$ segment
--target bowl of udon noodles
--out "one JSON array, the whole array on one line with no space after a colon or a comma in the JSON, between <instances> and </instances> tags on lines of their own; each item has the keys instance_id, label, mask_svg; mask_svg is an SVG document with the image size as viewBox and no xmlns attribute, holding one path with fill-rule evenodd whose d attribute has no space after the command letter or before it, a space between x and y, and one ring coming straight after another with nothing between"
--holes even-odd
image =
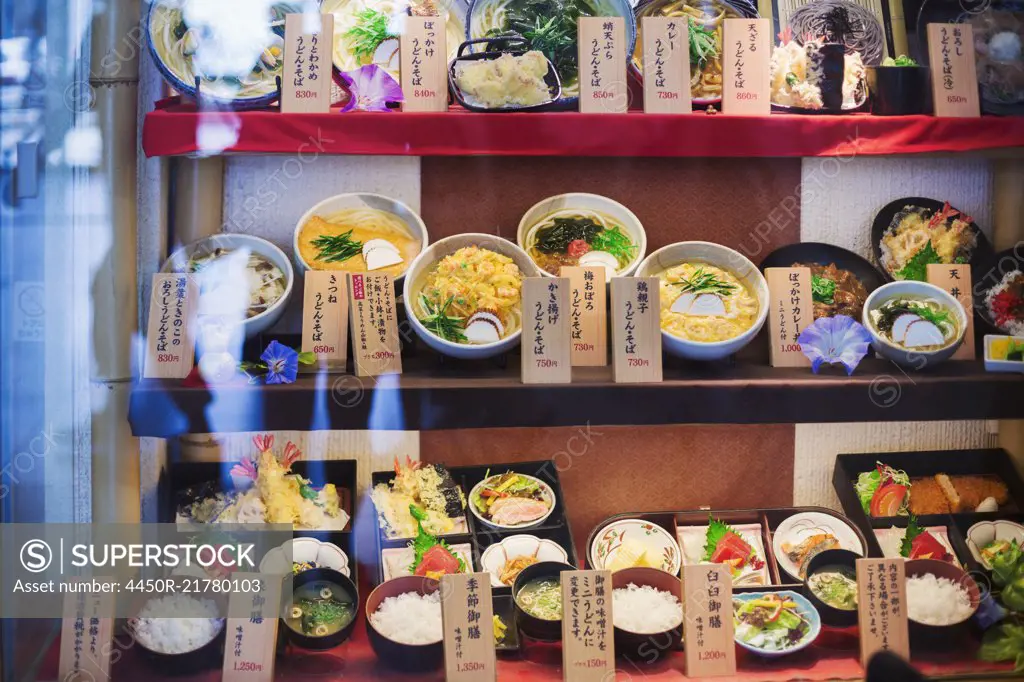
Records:
<instances>
[{"instance_id":1,"label":"bowl of udon noodles","mask_svg":"<svg viewBox=\"0 0 1024 682\"><path fill-rule=\"evenodd\" d=\"M646 252L646 233L638 218L625 206L609 198L594 194L582 193L568 193L547 198L537 203L525 213L518 226L517 242L527 253L545 276L557 277L562 266L603 266L606 270L606 281L615 276L628 276L636 269Z\"/></svg>"},{"instance_id":2,"label":"bowl of udon noodles","mask_svg":"<svg viewBox=\"0 0 1024 682\"><path fill-rule=\"evenodd\" d=\"M558 72L562 87L562 94L555 106L562 108L573 108L579 100L579 71L577 37L577 18L582 17L623 17L625 22L626 54L632 54L636 41L636 23L630 0L472 0L469 9L466 36L467 40L519 34L531 41L531 48L542 51L551 60Z\"/></svg>"},{"instance_id":3,"label":"bowl of udon noodles","mask_svg":"<svg viewBox=\"0 0 1024 682\"><path fill-rule=\"evenodd\" d=\"M312 0L252 3L240 16L235 5L193 0L154 0L144 23L150 53L162 76L177 91L189 97L229 105L235 108L254 108L268 105L279 97L277 78L283 74L285 15L317 10ZM197 77L200 81L198 94L195 86Z\"/></svg>"},{"instance_id":4,"label":"bowl of udon noodles","mask_svg":"<svg viewBox=\"0 0 1024 682\"><path fill-rule=\"evenodd\" d=\"M690 241L668 245L650 254L637 268L635 277L659 277L660 312L663 347L669 353L692 360L718 360L736 353L755 337L765 322L769 307L769 293L766 280L754 264L737 251L710 242Z\"/></svg>"},{"instance_id":5,"label":"bowl of udon noodles","mask_svg":"<svg viewBox=\"0 0 1024 682\"><path fill-rule=\"evenodd\" d=\"M468 233L445 238L427 247L410 266L404 282L403 297L407 316L419 338L435 351L451 357L466 359L482 359L505 353L519 344L522 330L521 291L523 278L540 276L538 268L524 251L512 242L490 234Z\"/></svg>"},{"instance_id":6,"label":"bowl of udon noodles","mask_svg":"<svg viewBox=\"0 0 1024 682\"><path fill-rule=\"evenodd\" d=\"M393 198L371 193L347 193L327 198L309 209L299 220L294 231L293 248L300 270L332 270L346 272L376 272L389 274L398 282L429 241L426 227L419 215L404 203Z\"/></svg>"},{"instance_id":7,"label":"bowl of udon noodles","mask_svg":"<svg viewBox=\"0 0 1024 682\"><path fill-rule=\"evenodd\" d=\"M752 18L757 16L756 7L744 1L711 0L650 0L640 3L636 10L637 38L630 60L631 67L638 80L643 81L643 58L642 25L644 17L668 17L686 21L689 27L690 76L691 100L695 106L717 105L721 102L723 89L723 42L724 20L728 18Z\"/></svg>"},{"instance_id":8,"label":"bowl of udon noodles","mask_svg":"<svg viewBox=\"0 0 1024 682\"><path fill-rule=\"evenodd\" d=\"M445 35L449 62L464 39L468 3L464 0L323 0L320 11L334 15L334 39L332 61L337 72L353 71L372 63L382 68L397 81L401 83L399 43L403 19L410 12L415 15L443 14L446 18Z\"/></svg>"},{"instance_id":9,"label":"bowl of udon noodles","mask_svg":"<svg viewBox=\"0 0 1024 682\"><path fill-rule=\"evenodd\" d=\"M862 316L862 323L872 337L872 347L883 357L902 367L921 370L933 366L951 357L963 342L967 327L967 313L956 298L938 286L921 281L906 280L888 283L872 292L865 303Z\"/></svg>"}]
</instances>

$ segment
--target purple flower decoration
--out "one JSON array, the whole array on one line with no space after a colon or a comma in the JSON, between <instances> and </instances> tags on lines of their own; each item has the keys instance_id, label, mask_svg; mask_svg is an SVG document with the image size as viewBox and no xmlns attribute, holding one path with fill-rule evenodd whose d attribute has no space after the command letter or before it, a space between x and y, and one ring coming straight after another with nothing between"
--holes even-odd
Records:
<instances>
[{"instance_id":1,"label":"purple flower decoration","mask_svg":"<svg viewBox=\"0 0 1024 682\"><path fill-rule=\"evenodd\" d=\"M390 102L400 102L404 99L401 87L397 81L383 69L374 63L350 72L343 72L341 76L350 93L350 98L340 111L345 112L355 109L366 111L390 111L386 104Z\"/></svg>"},{"instance_id":2,"label":"purple flower decoration","mask_svg":"<svg viewBox=\"0 0 1024 682\"><path fill-rule=\"evenodd\" d=\"M264 383L269 384L292 383L296 379L299 361L299 353L273 339L260 357L266 365L267 371Z\"/></svg>"},{"instance_id":3,"label":"purple flower decoration","mask_svg":"<svg viewBox=\"0 0 1024 682\"><path fill-rule=\"evenodd\" d=\"M812 372L818 373L820 366L826 362L832 364L842 363L850 376L867 353L871 340L870 334L862 325L849 316L838 315L820 318L803 330L798 338L802 352L812 361Z\"/></svg>"}]
</instances>

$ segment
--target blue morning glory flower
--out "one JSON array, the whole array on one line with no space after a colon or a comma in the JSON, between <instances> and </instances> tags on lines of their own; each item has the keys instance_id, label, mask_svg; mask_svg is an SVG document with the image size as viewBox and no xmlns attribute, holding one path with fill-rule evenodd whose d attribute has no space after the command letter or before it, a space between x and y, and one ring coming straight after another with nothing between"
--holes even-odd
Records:
<instances>
[{"instance_id":1,"label":"blue morning glory flower","mask_svg":"<svg viewBox=\"0 0 1024 682\"><path fill-rule=\"evenodd\" d=\"M871 342L870 334L862 325L849 316L838 315L820 318L802 331L798 339L802 351L812 361L812 372L817 373L823 363L843 364L849 376L867 353Z\"/></svg>"},{"instance_id":2,"label":"blue morning glory flower","mask_svg":"<svg viewBox=\"0 0 1024 682\"><path fill-rule=\"evenodd\" d=\"M292 383L296 378L298 370L299 356L297 351L273 340L268 345L260 357L267 367L267 373L265 379L266 384Z\"/></svg>"}]
</instances>

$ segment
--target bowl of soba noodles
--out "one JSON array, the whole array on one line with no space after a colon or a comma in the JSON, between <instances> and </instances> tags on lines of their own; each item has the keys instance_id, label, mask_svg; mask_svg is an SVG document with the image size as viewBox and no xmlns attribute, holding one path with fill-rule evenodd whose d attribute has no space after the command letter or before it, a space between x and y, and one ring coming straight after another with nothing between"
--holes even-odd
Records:
<instances>
[{"instance_id":1,"label":"bowl of soba noodles","mask_svg":"<svg viewBox=\"0 0 1024 682\"><path fill-rule=\"evenodd\" d=\"M237 5L193 0L154 0L144 22L150 52L162 76L177 91L187 96L240 108L254 108L268 105L279 97L278 78L283 76L285 15L315 10L311 0L264 1L251 3L241 14L233 9Z\"/></svg>"},{"instance_id":2,"label":"bowl of soba noodles","mask_svg":"<svg viewBox=\"0 0 1024 682\"><path fill-rule=\"evenodd\" d=\"M639 277L659 277L660 315L663 346L667 352L691 360L718 360L736 353L755 337L767 318L769 303L768 284L755 265L737 251L710 242L690 241L668 245L650 254L637 268L635 275Z\"/></svg>"},{"instance_id":3,"label":"bowl of soba noodles","mask_svg":"<svg viewBox=\"0 0 1024 682\"><path fill-rule=\"evenodd\" d=\"M466 359L481 359L503 354L518 345L522 331L521 288L525 277L540 277L540 272L526 252L510 241L489 234L469 233L445 238L425 248L409 267L404 281L403 296L407 316L419 338L431 348L447 356Z\"/></svg>"}]
</instances>

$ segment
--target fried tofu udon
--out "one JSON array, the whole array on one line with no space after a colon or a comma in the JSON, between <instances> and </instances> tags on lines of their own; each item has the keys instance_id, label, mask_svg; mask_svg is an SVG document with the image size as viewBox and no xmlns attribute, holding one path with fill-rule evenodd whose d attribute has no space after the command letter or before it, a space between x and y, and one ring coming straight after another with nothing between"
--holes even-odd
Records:
<instances>
[{"instance_id":1,"label":"fried tofu udon","mask_svg":"<svg viewBox=\"0 0 1024 682\"><path fill-rule=\"evenodd\" d=\"M516 333L521 327L521 291L523 274L512 258L478 246L467 246L459 249L428 268L422 280L414 289L416 297L414 308L417 317L430 332L447 341L462 344L480 344L495 343Z\"/></svg>"},{"instance_id":2,"label":"fried tofu udon","mask_svg":"<svg viewBox=\"0 0 1024 682\"><path fill-rule=\"evenodd\" d=\"M739 336L754 326L758 318L759 306L757 298L746 283L730 272L706 263L694 262L677 265L660 273L661 329L673 335L693 342L706 343L726 341Z\"/></svg>"}]
</instances>

